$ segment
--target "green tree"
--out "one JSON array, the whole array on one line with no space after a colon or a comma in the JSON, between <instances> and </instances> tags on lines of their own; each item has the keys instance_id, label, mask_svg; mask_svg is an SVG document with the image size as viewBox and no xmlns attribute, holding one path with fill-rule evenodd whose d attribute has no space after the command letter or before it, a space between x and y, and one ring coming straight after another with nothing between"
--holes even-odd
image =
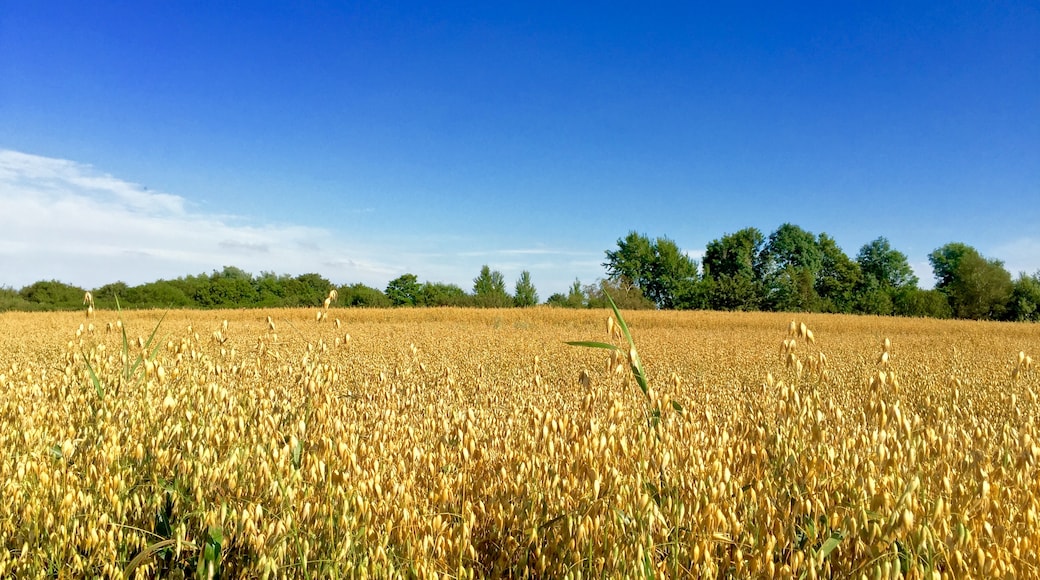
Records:
<instances>
[{"instance_id":1,"label":"green tree","mask_svg":"<svg viewBox=\"0 0 1040 580\"><path fill-rule=\"evenodd\" d=\"M708 307L718 310L743 310L747 311L760 309L764 298L764 289L763 277L765 269L762 258L766 240L761 231L755 228L746 228L732 234L726 234L720 239L714 240L708 244L702 261L705 278L711 280L705 285Z\"/></svg>"},{"instance_id":2,"label":"green tree","mask_svg":"<svg viewBox=\"0 0 1040 580\"><path fill-rule=\"evenodd\" d=\"M726 234L720 239L714 240L707 245L702 262L705 275L709 275L717 279L722 276L738 276L754 281L762 278L764 267L762 256L766 241L761 231L756 228L746 228L732 234Z\"/></svg>"},{"instance_id":3,"label":"green tree","mask_svg":"<svg viewBox=\"0 0 1040 580\"><path fill-rule=\"evenodd\" d=\"M872 276L865 279L858 292L854 307L856 312L864 314L880 315L888 316L894 314L894 303L893 296L896 292L895 290L881 286L879 282Z\"/></svg>"},{"instance_id":4,"label":"green tree","mask_svg":"<svg viewBox=\"0 0 1040 580\"><path fill-rule=\"evenodd\" d=\"M1014 283L1006 317L1010 320L1040 322L1040 270L1031 276L1021 273Z\"/></svg>"},{"instance_id":5,"label":"green tree","mask_svg":"<svg viewBox=\"0 0 1040 580\"><path fill-rule=\"evenodd\" d=\"M697 280L697 264L672 241L666 237L659 237L653 242L646 236L633 231L625 238L618 240L618 249L606 252L607 261L603 264L607 269L608 277L612 279L625 278L641 290L644 296L653 301L658 308L671 309L682 305L682 298L692 294Z\"/></svg>"},{"instance_id":6,"label":"green tree","mask_svg":"<svg viewBox=\"0 0 1040 580\"><path fill-rule=\"evenodd\" d=\"M407 273L389 282L385 292L385 294L393 306L414 306L419 303L420 295L422 288L418 281L417 276L413 274Z\"/></svg>"},{"instance_id":7,"label":"green tree","mask_svg":"<svg viewBox=\"0 0 1040 580\"><path fill-rule=\"evenodd\" d=\"M0 287L0 312L29 310L29 303L20 296L19 291L6 286Z\"/></svg>"},{"instance_id":8,"label":"green tree","mask_svg":"<svg viewBox=\"0 0 1040 580\"><path fill-rule=\"evenodd\" d=\"M899 316L913 317L948 318L952 317L952 310L946 296L938 290L924 290L917 288L907 288L895 293L893 303L893 313Z\"/></svg>"},{"instance_id":9,"label":"green tree","mask_svg":"<svg viewBox=\"0 0 1040 580\"><path fill-rule=\"evenodd\" d=\"M653 309L657 306L642 294L641 290L625 278L617 278L613 279L600 279L595 284L584 286L584 294L587 298L589 308L610 308L607 296L609 295L619 309L628 310Z\"/></svg>"},{"instance_id":10,"label":"green tree","mask_svg":"<svg viewBox=\"0 0 1040 580\"><path fill-rule=\"evenodd\" d=\"M295 280L297 283L297 295L293 301L299 306L316 307L322 306L330 290L335 287L329 280L316 273L308 273L297 276Z\"/></svg>"},{"instance_id":11,"label":"green tree","mask_svg":"<svg viewBox=\"0 0 1040 580\"><path fill-rule=\"evenodd\" d=\"M574 282L570 286L567 294L559 293L552 294L546 302L547 305L556 307L571 308L582 308L586 307L586 297L580 280L576 278Z\"/></svg>"},{"instance_id":12,"label":"green tree","mask_svg":"<svg viewBox=\"0 0 1040 580\"><path fill-rule=\"evenodd\" d=\"M793 224L785 223L770 235L761 253L760 261L765 285L765 304L770 310L789 311L812 311L816 309L819 302L815 287L815 280L822 267L822 253L815 235Z\"/></svg>"},{"instance_id":13,"label":"green tree","mask_svg":"<svg viewBox=\"0 0 1040 580\"><path fill-rule=\"evenodd\" d=\"M781 271L789 267L804 269L815 275L822 269L823 255L818 241L815 235L796 225L785 223L770 235L762 251L760 261L767 277L772 272Z\"/></svg>"},{"instance_id":14,"label":"green tree","mask_svg":"<svg viewBox=\"0 0 1040 580\"><path fill-rule=\"evenodd\" d=\"M864 280L868 284L868 288L875 285L869 283L870 278L876 283L876 287L886 291L917 286L918 280L909 264L906 255L892 248L886 237L879 237L861 248L857 258Z\"/></svg>"},{"instance_id":15,"label":"green tree","mask_svg":"<svg viewBox=\"0 0 1040 580\"><path fill-rule=\"evenodd\" d=\"M83 307L83 301L85 290L79 287L54 280L49 281L39 281L22 288L19 292L19 296L34 310L75 310Z\"/></svg>"},{"instance_id":16,"label":"green tree","mask_svg":"<svg viewBox=\"0 0 1040 580\"><path fill-rule=\"evenodd\" d=\"M583 308L587 307L587 297L583 290L580 280L576 278L569 289L566 299L566 305L571 308Z\"/></svg>"},{"instance_id":17,"label":"green tree","mask_svg":"<svg viewBox=\"0 0 1040 580\"><path fill-rule=\"evenodd\" d=\"M956 317L975 319L1003 319L1012 300L1013 284L1010 275L1000 260L984 258L976 249L961 243L950 243L932 252L929 256L937 281L936 288L946 295Z\"/></svg>"},{"instance_id":18,"label":"green tree","mask_svg":"<svg viewBox=\"0 0 1040 580\"><path fill-rule=\"evenodd\" d=\"M512 306L512 300L506 290L504 277L500 271L492 271L488 265L483 265L479 275L474 280L474 304L479 307L490 308L498 308Z\"/></svg>"},{"instance_id":19,"label":"green tree","mask_svg":"<svg viewBox=\"0 0 1040 580\"><path fill-rule=\"evenodd\" d=\"M257 305L264 307L278 307L285 306L284 295L285 290L284 285L284 281L288 276L280 276L272 272L262 271L258 277L254 278L253 283L257 293Z\"/></svg>"},{"instance_id":20,"label":"green tree","mask_svg":"<svg viewBox=\"0 0 1040 580\"><path fill-rule=\"evenodd\" d=\"M1003 319L1012 295L1013 285L1010 274L1004 267L1003 262L995 259L989 260L979 255L968 255L963 257L957 268L954 281L949 288L948 296L955 315L960 318L983 319Z\"/></svg>"},{"instance_id":21,"label":"green tree","mask_svg":"<svg viewBox=\"0 0 1040 580\"><path fill-rule=\"evenodd\" d=\"M820 299L819 311L845 313L852 312L857 296L857 289L862 283L862 275L859 264L848 257L845 253L829 235L821 233L818 239L818 244L820 251L821 265L815 281L816 292Z\"/></svg>"},{"instance_id":22,"label":"green tree","mask_svg":"<svg viewBox=\"0 0 1040 580\"><path fill-rule=\"evenodd\" d=\"M120 305L124 307L128 305L127 300L129 287L125 282L117 281L117 282L106 284L97 288L92 291L97 308L116 309L116 299L118 298Z\"/></svg>"},{"instance_id":23,"label":"green tree","mask_svg":"<svg viewBox=\"0 0 1040 580\"><path fill-rule=\"evenodd\" d=\"M644 295L662 309L689 309L698 307L697 300L698 268L697 263L678 247L675 242L665 237L658 237L655 244L656 260L654 267L658 282L650 287L652 294L648 295L644 289L640 288Z\"/></svg>"},{"instance_id":24,"label":"green tree","mask_svg":"<svg viewBox=\"0 0 1040 580\"><path fill-rule=\"evenodd\" d=\"M955 281L957 268L961 260L967 254L979 254L975 248L959 242L951 242L931 252L928 257L933 269L936 280L935 288L943 292Z\"/></svg>"},{"instance_id":25,"label":"green tree","mask_svg":"<svg viewBox=\"0 0 1040 580\"><path fill-rule=\"evenodd\" d=\"M809 312L816 311L820 302L819 297L815 289L815 276L807 267L788 265L781 270L771 274L767 284L767 291L766 304L769 309L775 311L800 312Z\"/></svg>"},{"instance_id":26,"label":"green tree","mask_svg":"<svg viewBox=\"0 0 1040 580\"><path fill-rule=\"evenodd\" d=\"M454 284L436 283L425 282L422 286L419 303L424 306L438 307L451 306L458 307L470 305L471 299L462 288Z\"/></svg>"},{"instance_id":27,"label":"green tree","mask_svg":"<svg viewBox=\"0 0 1040 580\"><path fill-rule=\"evenodd\" d=\"M251 275L234 266L226 266L220 271L214 271L208 278L200 277L194 288L194 294L190 297L194 303L203 308L234 308L254 305L257 300L257 293L252 281Z\"/></svg>"},{"instance_id":28,"label":"green tree","mask_svg":"<svg viewBox=\"0 0 1040 580\"><path fill-rule=\"evenodd\" d=\"M383 308L392 306L391 300L383 292L376 288L370 287L361 283L357 283L347 286L341 286L338 290L339 296L339 300L344 306L355 307Z\"/></svg>"},{"instance_id":29,"label":"green tree","mask_svg":"<svg viewBox=\"0 0 1040 580\"><path fill-rule=\"evenodd\" d=\"M164 280L143 284L129 288L119 297L121 308L183 308L195 306L192 299L185 294L179 285ZM239 304L239 306L251 306L254 304ZM114 298L111 300L114 307Z\"/></svg>"},{"instance_id":30,"label":"green tree","mask_svg":"<svg viewBox=\"0 0 1040 580\"><path fill-rule=\"evenodd\" d=\"M515 285L514 304L519 307L529 307L538 304L539 298L536 289L531 280L531 276L529 271L525 270L521 273Z\"/></svg>"}]
</instances>

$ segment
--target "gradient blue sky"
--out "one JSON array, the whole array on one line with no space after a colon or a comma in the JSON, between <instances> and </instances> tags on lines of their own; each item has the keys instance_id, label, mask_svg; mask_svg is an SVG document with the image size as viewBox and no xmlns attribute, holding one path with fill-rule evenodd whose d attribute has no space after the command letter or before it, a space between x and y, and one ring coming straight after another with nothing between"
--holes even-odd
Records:
<instances>
[{"instance_id":1,"label":"gradient blue sky","mask_svg":"<svg viewBox=\"0 0 1040 580\"><path fill-rule=\"evenodd\" d=\"M879 235L907 254L926 287L933 282L926 254L949 241L961 241L1005 262L1011 272L1040 270L1040 6L1035 2L720 3L712 8L689 3L314 3L108 2L5 0L0 4L0 284L16 287L49 278L90 287L119 279L132 284L235 266L254 272L321 273L336 283L361 282L381 288L402 272L469 288L483 263L502 271L510 284L527 268L543 299L578 278L587 283L603 275L604 253L629 231L669 236L696 259L710 240L751 225L767 234L786 221L833 236L850 256Z\"/></svg>"}]
</instances>

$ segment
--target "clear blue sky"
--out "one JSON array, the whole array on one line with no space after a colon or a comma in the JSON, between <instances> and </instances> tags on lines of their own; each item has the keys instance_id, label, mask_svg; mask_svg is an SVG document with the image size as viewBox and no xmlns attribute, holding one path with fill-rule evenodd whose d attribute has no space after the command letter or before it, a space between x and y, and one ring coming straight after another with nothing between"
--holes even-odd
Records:
<instances>
[{"instance_id":1,"label":"clear blue sky","mask_svg":"<svg viewBox=\"0 0 1040 580\"><path fill-rule=\"evenodd\" d=\"M131 284L237 266L252 272L321 273L336 283L363 282L380 288L402 272L469 288L483 263L502 271L510 283L528 268L543 300L578 277L586 284L603 275L604 253L630 230L670 237L696 258L710 240L751 225L768 234L785 221L832 235L850 256L879 235L907 254L926 287L933 283L926 254L949 241L961 241L1005 262L1011 272L1040 270L1040 6L1035 2L716 3L724 7L697 7L695 3L354 3L84 2L5 0L0 4L0 285L15 286L52 278L89 287L121 279Z\"/></svg>"}]
</instances>

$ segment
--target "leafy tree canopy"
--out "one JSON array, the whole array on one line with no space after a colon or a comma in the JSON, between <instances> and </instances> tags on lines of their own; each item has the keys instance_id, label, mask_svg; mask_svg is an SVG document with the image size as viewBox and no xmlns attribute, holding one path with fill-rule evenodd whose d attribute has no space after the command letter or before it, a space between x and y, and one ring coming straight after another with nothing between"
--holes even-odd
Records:
<instances>
[{"instance_id":1,"label":"leafy tree canopy","mask_svg":"<svg viewBox=\"0 0 1040 580\"><path fill-rule=\"evenodd\" d=\"M876 287L884 290L917 287L918 280L909 264L906 255L892 248L890 242L884 237L879 237L861 248L857 258L862 273L865 279L871 279L876 283Z\"/></svg>"},{"instance_id":2,"label":"leafy tree canopy","mask_svg":"<svg viewBox=\"0 0 1040 580\"><path fill-rule=\"evenodd\" d=\"M618 249L606 252L607 261L603 264L610 279L627 279L659 308L676 308L679 297L692 291L692 286L697 282L697 264L686 254L679 249L675 242L665 237L660 237L653 241L646 236L632 231L624 238L618 240Z\"/></svg>"},{"instance_id":3,"label":"leafy tree canopy","mask_svg":"<svg viewBox=\"0 0 1040 580\"><path fill-rule=\"evenodd\" d=\"M1023 273L1015 280L1007 313L1010 320L1040 322L1040 270L1030 277Z\"/></svg>"},{"instance_id":4,"label":"leafy tree canopy","mask_svg":"<svg viewBox=\"0 0 1040 580\"><path fill-rule=\"evenodd\" d=\"M416 275L410 273L406 273L388 283L385 293L393 306L414 306L418 304L422 288Z\"/></svg>"}]
</instances>

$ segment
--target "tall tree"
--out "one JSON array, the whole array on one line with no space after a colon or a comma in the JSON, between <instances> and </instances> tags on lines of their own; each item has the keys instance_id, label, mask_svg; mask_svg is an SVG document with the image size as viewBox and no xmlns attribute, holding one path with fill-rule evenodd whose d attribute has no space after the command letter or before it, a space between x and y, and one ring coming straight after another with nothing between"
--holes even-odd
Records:
<instances>
[{"instance_id":1,"label":"tall tree","mask_svg":"<svg viewBox=\"0 0 1040 580\"><path fill-rule=\"evenodd\" d=\"M506 290L504 277L500 271L492 271L488 265L483 265L479 275L474 280L474 304L481 307L498 308L512 305L512 301Z\"/></svg>"},{"instance_id":2,"label":"tall tree","mask_svg":"<svg viewBox=\"0 0 1040 580\"><path fill-rule=\"evenodd\" d=\"M709 275L717 279L721 276L738 276L752 280L760 279L763 273L762 254L766 240L761 231L756 228L746 228L732 234L726 234L720 239L714 240L707 245L704 257L702 261L705 275Z\"/></svg>"},{"instance_id":3,"label":"tall tree","mask_svg":"<svg viewBox=\"0 0 1040 580\"><path fill-rule=\"evenodd\" d=\"M865 279L873 279L879 288L887 290L904 288L917 286L918 280L909 264L906 255L892 248L890 242L884 237L879 237L861 248L857 258L862 273Z\"/></svg>"},{"instance_id":4,"label":"tall tree","mask_svg":"<svg viewBox=\"0 0 1040 580\"><path fill-rule=\"evenodd\" d=\"M953 282L956 276L956 270L962 258L969 254L978 254L976 249L963 243L951 242L931 252L928 257L933 269L936 280L936 289L943 290L949 287Z\"/></svg>"},{"instance_id":5,"label":"tall tree","mask_svg":"<svg viewBox=\"0 0 1040 580\"><path fill-rule=\"evenodd\" d=\"M855 303L857 287L862 284L862 274L858 263L852 260L837 244L835 240L825 233L820 233L818 243L821 255L821 266L815 281L816 292L820 298L819 309L823 311L845 313L851 312Z\"/></svg>"},{"instance_id":6,"label":"tall tree","mask_svg":"<svg viewBox=\"0 0 1040 580\"><path fill-rule=\"evenodd\" d=\"M932 252L929 256L937 281L936 288L947 296L954 315L959 318L982 319L999 319L1004 318L1010 304L1014 287L1010 275L1000 260L986 259L974 248L962 243L950 243Z\"/></svg>"},{"instance_id":7,"label":"tall tree","mask_svg":"<svg viewBox=\"0 0 1040 580\"><path fill-rule=\"evenodd\" d=\"M656 305L642 294L641 290L624 277L611 279L600 279L595 283L584 287L584 293L588 300L588 307L593 308L609 308L608 296L620 310L654 309Z\"/></svg>"},{"instance_id":8,"label":"tall tree","mask_svg":"<svg viewBox=\"0 0 1040 580\"><path fill-rule=\"evenodd\" d=\"M907 288L896 292L893 301L893 313L898 316L913 317L925 317L945 319L952 317L952 310L946 296L938 290L924 290L917 288Z\"/></svg>"},{"instance_id":9,"label":"tall tree","mask_svg":"<svg viewBox=\"0 0 1040 580\"><path fill-rule=\"evenodd\" d=\"M49 281L39 281L22 288L19 292L20 297L26 302L32 305L31 308L35 310L76 310L82 308L85 289L54 280Z\"/></svg>"},{"instance_id":10,"label":"tall tree","mask_svg":"<svg viewBox=\"0 0 1040 580\"><path fill-rule=\"evenodd\" d=\"M567 295L565 305L571 308L583 308L587 306L587 298L582 286L580 280L576 278L570 287Z\"/></svg>"},{"instance_id":11,"label":"tall tree","mask_svg":"<svg viewBox=\"0 0 1040 580\"><path fill-rule=\"evenodd\" d=\"M525 270L521 273L515 285L514 304L519 307L527 307L536 305L539 300L536 289L531 280L531 276L529 271Z\"/></svg>"},{"instance_id":12,"label":"tall tree","mask_svg":"<svg viewBox=\"0 0 1040 580\"><path fill-rule=\"evenodd\" d=\"M785 223L770 235L761 253L761 258L766 294L766 305L772 310L797 311L811 311L816 309L819 302L815 287L816 278L822 267L822 253L815 235L793 224Z\"/></svg>"},{"instance_id":13,"label":"tall tree","mask_svg":"<svg viewBox=\"0 0 1040 580\"><path fill-rule=\"evenodd\" d=\"M349 286L345 285L338 289L340 301L344 306L378 308L388 307L392 305L391 300L386 296L384 292L376 288L370 287L361 283L355 283Z\"/></svg>"},{"instance_id":14,"label":"tall tree","mask_svg":"<svg viewBox=\"0 0 1040 580\"><path fill-rule=\"evenodd\" d=\"M735 233L726 235L709 243L702 261L703 266L708 306L713 309L726 310L757 310L761 308L764 296L764 286L763 277L765 269L762 259L762 255L766 240L762 233L756 228L745 228Z\"/></svg>"},{"instance_id":15,"label":"tall tree","mask_svg":"<svg viewBox=\"0 0 1040 580\"><path fill-rule=\"evenodd\" d=\"M422 287L419 283L416 275L410 273L406 273L389 282L385 292L387 297L393 306L416 306L419 302Z\"/></svg>"},{"instance_id":16,"label":"tall tree","mask_svg":"<svg viewBox=\"0 0 1040 580\"><path fill-rule=\"evenodd\" d=\"M815 276L822 266L823 255L818 241L815 235L796 225L785 223L770 235L762 251L761 261L767 275L772 272L779 271L789 267L800 268L807 270Z\"/></svg>"},{"instance_id":17,"label":"tall tree","mask_svg":"<svg viewBox=\"0 0 1040 580\"><path fill-rule=\"evenodd\" d=\"M1014 283L1008 311L1006 317L1011 320L1022 321L1040 322L1040 270L1031 276L1021 273Z\"/></svg>"},{"instance_id":18,"label":"tall tree","mask_svg":"<svg viewBox=\"0 0 1040 580\"><path fill-rule=\"evenodd\" d=\"M659 308L670 309L684 306L684 298L693 293L697 279L697 264L670 239L666 237L660 237L653 241L646 236L632 231L626 238L618 240L618 250L606 252L607 260L604 265L610 278L615 280L624 279L628 280Z\"/></svg>"},{"instance_id":19,"label":"tall tree","mask_svg":"<svg viewBox=\"0 0 1040 580\"><path fill-rule=\"evenodd\" d=\"M419 295L418 304L425 306L435 307L444 306L466 306L470 304L471 299L462 288L455 284L437 283L427 282L422 284Z\"/></svg>"}]
</instances>

